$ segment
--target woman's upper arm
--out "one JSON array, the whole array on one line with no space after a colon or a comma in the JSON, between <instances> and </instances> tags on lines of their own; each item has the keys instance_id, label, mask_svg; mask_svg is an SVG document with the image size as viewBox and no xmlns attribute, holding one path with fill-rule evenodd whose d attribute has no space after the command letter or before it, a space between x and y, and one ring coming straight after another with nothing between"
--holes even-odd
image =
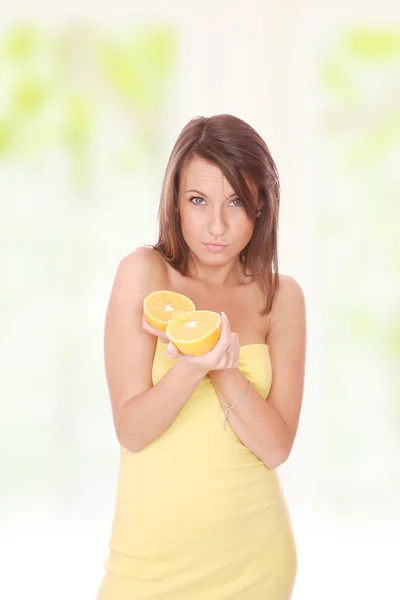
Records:
<instances>
[{"instance_id":1,"label":"woman's upper arm","mask_svg":"<svg viewBox=\"0 0 400 600\"><path fill-rule=\"evenodd\" d=\"M115 425L118 412L125 402L151 388L152 384L151 374L152 362L155 350L156 338L142 329L143 301L146 295L157 288L157 278L159 267L150 255L152 251L141 246L120 260L116 270L106 312L104 332L104 355L105 371L109 395Z\"/></svg>"},{"instance_id":2,"label":"woman's upper arm","mask_svg":"<svg viewBox=\"0 0 400 600\"><path fill-rule=\"evenodd\" d=\"M280 285L272 315L270 330L268 336L268 341L272 366L272 386L268 397L268 401L280 415L286 425L289 436L289 446L287 450L289 454L297 432L302 403L305 374L306 344L306 311L304 294L300 286L292 276L286 276Z\"/></svg>"}]
</instances>

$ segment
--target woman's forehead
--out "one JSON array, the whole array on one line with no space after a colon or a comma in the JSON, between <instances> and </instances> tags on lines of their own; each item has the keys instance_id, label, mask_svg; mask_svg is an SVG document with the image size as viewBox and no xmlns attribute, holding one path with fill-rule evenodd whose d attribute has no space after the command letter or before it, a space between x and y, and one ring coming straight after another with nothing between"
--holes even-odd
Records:
<instances>
[{"instance_id":1,"label":"woman's forehead","mask_svg":"<svg viewBox=\"0 0 400 600\"><path fill-rule=\"evenodd\" d=\"M193 182L202 181L221 184L221 182L230 185L220 168L216 165L196 157L191 160L183 171L182 176L183 182L191 184Z\"/></svg>"},{"instance_id":2,"label":"woman's forehead","mask_svg":"<svg viewBox=\"0 0 400 600\"><path fill-rule=\"evenodd\" d=\"M227 179L218 165L209 162L199 157L193 157L183 170L181 176L181 189L185 192L190 189L195 189L203 192L207 194L207 191L218 193L222 193L227 196L232 195L235 191ZM251 189L255 188L254 184L245 176L247 184Z\"/></svg>"}]
</instances>

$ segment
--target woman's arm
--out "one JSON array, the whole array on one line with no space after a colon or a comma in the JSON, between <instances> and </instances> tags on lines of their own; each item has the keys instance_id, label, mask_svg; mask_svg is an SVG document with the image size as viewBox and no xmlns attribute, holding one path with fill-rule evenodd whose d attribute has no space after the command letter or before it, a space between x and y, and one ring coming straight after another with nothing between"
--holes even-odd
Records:
<instances>
[{"instance_id":1,"label":"woman's arm","mask_svg":"<svg viewBox=\"0 0 400 600\"><path fill-rule=\"evenodd\" d=\"M151 372L157 338L143 330L142 324L144 296L158 288L163 276L160 264L153 258L151 249L140 247L120 261L113 283L106 314L104 336L104 355L106 376L117 438L122 446L133 452L138 452L160 436L172 423L206 373L207 372L185 361L180 361L154 386L152 385Z\"/></svg>"},{"instance_id":2,"label":"woman's arm","mask_svg":"<svg viewBox=\"0 0 400 600\"><path fill-rule=\"evenodd\" d=\"M186 362L178 361L165 375L158 383L146 391L131 398L123 404L119 411L116 429L118 439L122 446L133 452L139 451L161 436L171 425L206 373L200 373L199 369Z\"/></svg>"},{"instance_id":3,"label":"woman's arm","mask_svg":"<svg viewBox=\"0 0 400 600\"><path fill-rule=\"evenodd\" d=\"M288 459L296 435L302 402L304 382L306 346L306 316L304 295L298 283L291 277L286 277L280 286L271 316L271 324L268 336L268 342L272 367L272 387L266 400L251 386L247 395L229 414L228 418L232 428L242 443L264 462L267 467L276 468ZM223 406L231 406L246 389L247 380L241 371L237 368L223 371L212 371L208 373Z\"/></svg>"}]
</instances>

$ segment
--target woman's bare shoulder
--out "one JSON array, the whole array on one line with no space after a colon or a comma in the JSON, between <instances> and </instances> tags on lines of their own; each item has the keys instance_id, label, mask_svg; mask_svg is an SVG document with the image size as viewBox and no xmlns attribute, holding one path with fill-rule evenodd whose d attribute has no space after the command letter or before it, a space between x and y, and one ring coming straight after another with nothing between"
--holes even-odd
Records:
<instances>
[{"instance_id":1,"label":"woman's bare shoulder","mask_svg":"<svg viewBox=\"0 0 400 600\"><path fill-rule=\"evenodd\" d=\"M151 247L143 246L139 246L121 258L120 262L120 266L127 271L131 271L134 273L141 273L149 279L149 284L160 285L165 280L166 272L165 262L159 253Z\"/></svg>"},{"instance_id":2,"label":"woman's bare shoulder","mask_svg":"<svg viewBox=\"0 0 400 600\"><path fill-rule=\"evenodd\" d=\"M283 304L291 303L295 302L295 303L304 298L304 294L302 288L300 284L292 275L284 274L280 273L278 279L278 285L276 293L274 305L276 310L279 310Z\"/></svg>"},{"instance_id":3,"label":"woman's bare shoulder","mask_svg":"<svg viewBox=\"0 0 400 600\"><path fill-rule=\"evenodd\" d=\"M295 314L296 312L303 313L305 309L305 298L303 290L300 284L293 276L286 274L279 274L278 286L270 315L270 328L274 321L279 321L283 318L286 318L287 313Z\"/></svg>"},{"instance_id":4,"label":"woman's bare shoulder","mask_svg":"<svg viewBox=\"0 0 400 600\"><path fill-rule=\"evenodd\" d=\"M279 273L278 280L279 289L283 291L283 289L285 293L293 293L293 290L297 288L298 290L300 287L300 285L298 281L291 275L287 274Z\"/></svg>"},{"instance_id":5,"label":"woman's bare shoulder","mask_svg":"<svg viewBox=\"0 0 400 600\"><path fill-rule=\"evenodd\" d=\"M127 263L134 261L156 261L160 262L160 254L153 247L149 246L138 246L127 254L121 259Z\"/></svg>"}]
</instances>

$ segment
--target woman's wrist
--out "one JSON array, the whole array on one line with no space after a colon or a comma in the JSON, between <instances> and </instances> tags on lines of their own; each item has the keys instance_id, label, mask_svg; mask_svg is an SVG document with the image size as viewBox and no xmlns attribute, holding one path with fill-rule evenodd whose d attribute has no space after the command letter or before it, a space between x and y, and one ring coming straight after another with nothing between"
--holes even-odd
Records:
<instances>
[{"instance_id":1,"label":"woman's wrist","mask_svg":"<svg viewBox=\"0 0 400 600\"><path fill-rule=\"evenodd\" d=\"M187 377L191 378L195 381L199 382L208 374L208 370L204 367L194 364L185 359L179 359L175 366L175 368L179 374L183 377Z\"/></svg>"},{"instance_id":2,"label":"woman's wrist","mask_svg":"<svg viewBox=\"0 0 400 600\"><path fill-rule=\"evenodd\" d=\"M211 380L217 382L224 379L228 373L228 371L230 371L233 369L219 369L215 370L209 370L208 374Z\"/></svg>"}]
</instances>

